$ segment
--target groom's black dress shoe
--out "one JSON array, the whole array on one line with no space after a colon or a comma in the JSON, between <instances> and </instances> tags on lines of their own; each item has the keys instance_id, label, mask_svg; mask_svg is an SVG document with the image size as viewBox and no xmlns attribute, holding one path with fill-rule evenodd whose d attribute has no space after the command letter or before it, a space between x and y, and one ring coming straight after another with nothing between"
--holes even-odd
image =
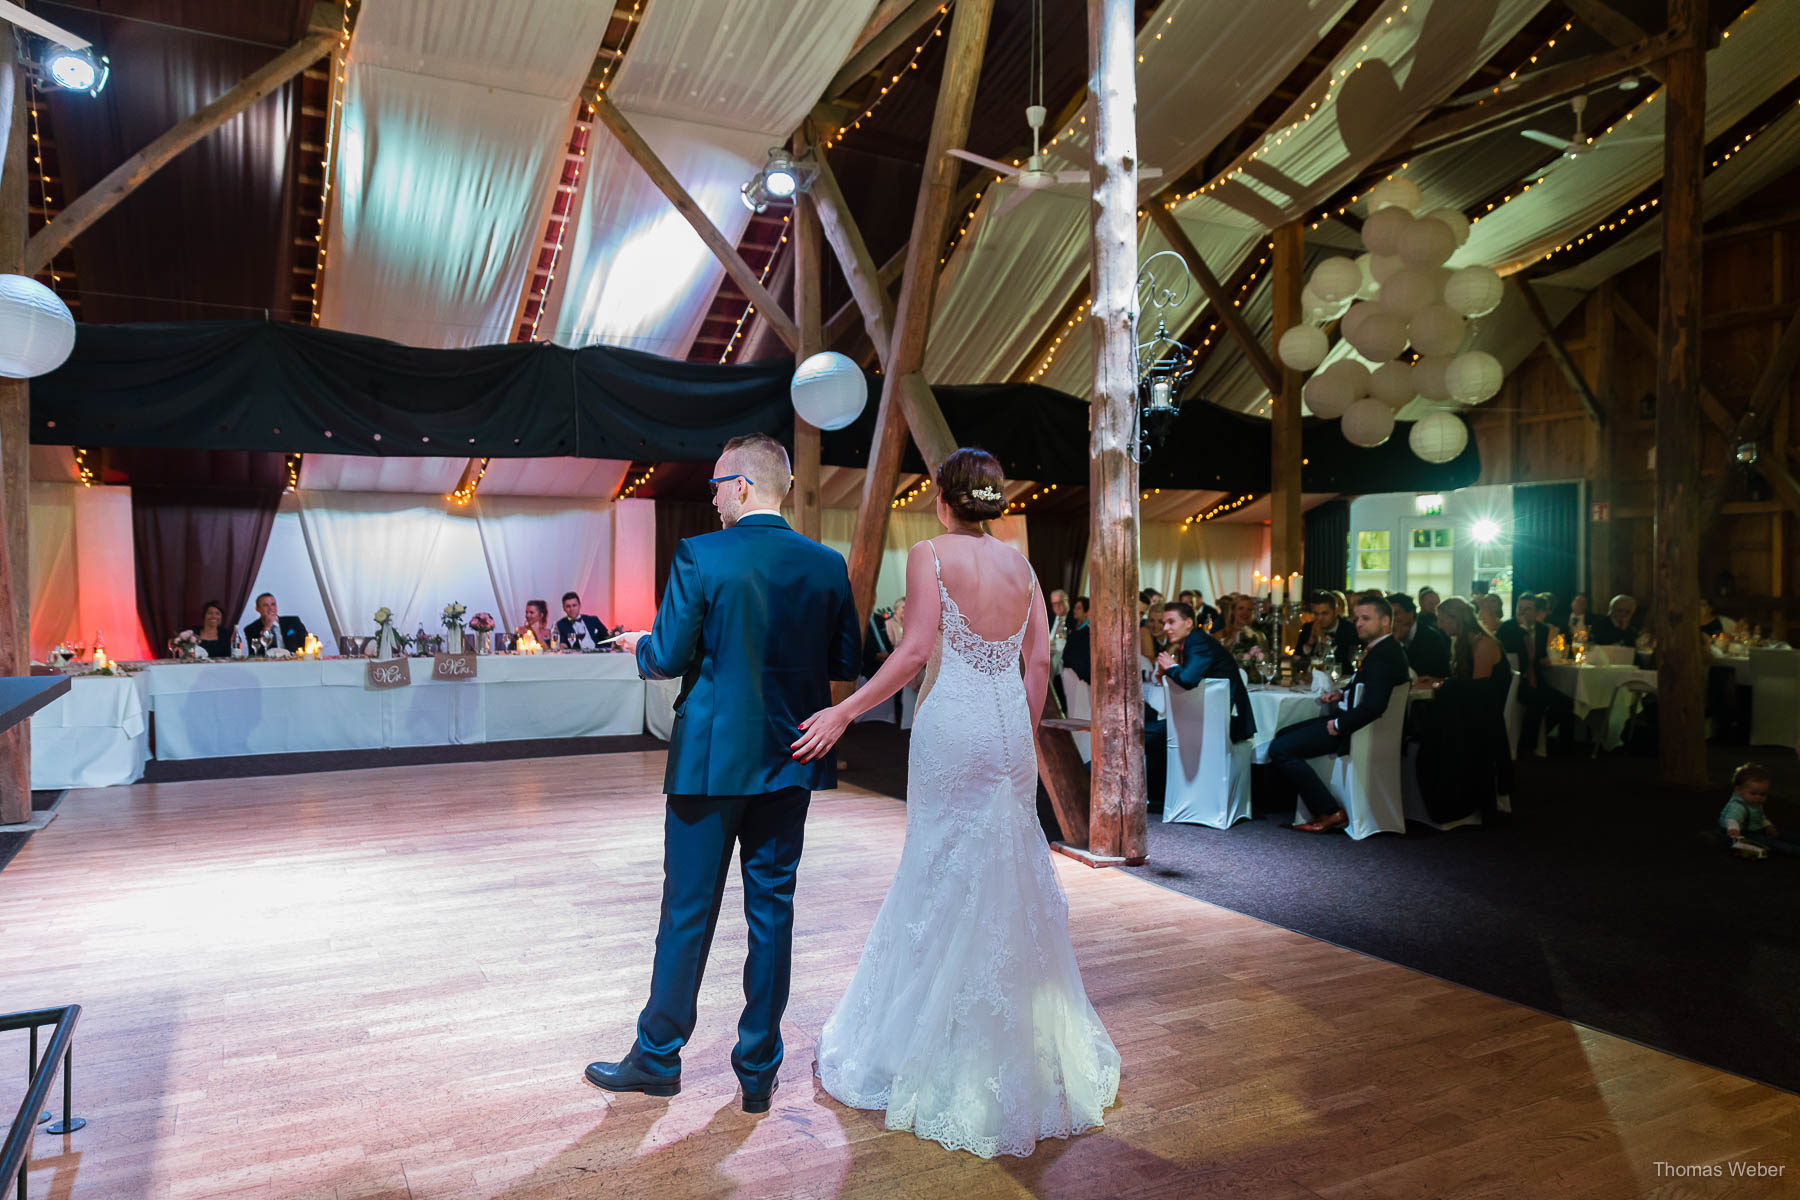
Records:
<instances>
[{"instance_id":1,"label":"groom's black dress shoe","mask_svg":"<svg viewBox=\"0 0 1800 1200\"><path fill-rule=\"evenodd\" d=\"M768 1093L754 1094L747 1092L743 1093L742 1108L745 1113L754 1114L766 1114L770 1108L773 1094L779 1087L778 1081L771 1083Z\"/></svg>"},{"instance_id":2,"label":"groom's black dress shoe","mask_svg":"<svg viewBox=\"0 0 1800 1200\"><path fill-rule=\"evenodd\" d=\"M584 1075L587 1082L602 1089L615 1092L639 1092L656 1097L672 1097L680 1092L680 1076L672 1078L656 1076L645 1071L628 1057L617 1063L597 1062L587 1065Z\"/></svg>"}]
</instances>

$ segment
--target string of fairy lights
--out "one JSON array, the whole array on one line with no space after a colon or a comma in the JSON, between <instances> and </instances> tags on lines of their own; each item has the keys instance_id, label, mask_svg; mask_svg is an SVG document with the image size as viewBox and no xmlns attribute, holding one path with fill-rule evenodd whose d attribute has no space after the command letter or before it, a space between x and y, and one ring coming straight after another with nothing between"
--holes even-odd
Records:
<instances>
[{"instance_id":1,"label":"string of fairy lights","mask_svg":"<svg viewBox=\"0 0 1800 1200\"><path fill-rule=\"evenodd\" d=\"M1028 495L1022 495L1009 502L1001 514L1002 518L1018 514L1024 511L1026 504L1056 491L1059 485L1054 484L1042 485Z\"/></svg>"},{"instance_id":2,"label":"string of fairy lights","mask_svg":"<svg viewBox=\"0 0 1800 1200\"><path fill-rule=\"evenodd\" d=\"M934 38L943 36L943 27L948 17L954 0L948 0L939 7L936 21L931 31L916 44L908 63L897 72L891 74L887 82L880 85L878 92L858 116L838 128L836 132L825 140L828 149L841 144L849 133L860 128L863 121L870 118L891 91L908 72L918 70L919 59Z\"/></svg>"},{"instance_id":3,"label":"string of fairy lights","mask_svg":"<svg viewBox=\"0 0 1800 1200\"><path fill-rule=\"evenodd\" d=\"M322 185L318 223L315 241L318 248L314 276L310 286L310 324L319 326L321 318L321 284L327 264L328 248L326 242L332 186L347 75L347 52L351 38L351 0L341 0L341 26L338 44L331 57L333 75L330 85L331 107L327 117L326 140L322 158Z\"/></svg>"},{"instance_id":4,"label":"string of fairy lights","mask_svg":"<svg viewBox=\"0 0 1800 1200\"><path fill-rule=\"evenodd\" d=\"M929 477L923 477L891 502L890 508L896 510L901 509L928 491L932 485Z\"/></svg>"},{"instance_id":5,"label":"string of fairy lights","mask_svg":"<svg viewBox=\"0 0 1800 1200\"><path fill-rule=\"evenodd\" d=\"M726 364L737 346L749 317L754 313L754 302L747 301L745 307L738 318L733 331L718 359L720 364ZM759 283L765 287L778 257L780 246L788 243L789 237L788 232L792 216L792 212L782 217L782 232L777 246L772 248L760 274Z\"/></svg>"},{"instance_id":6,"label":"string of fairy lights","mask_svg":"<svg viewBox=\"0 0 1800 1200\"><path fill-rule=\"evenodd\" d=\"M98 479L97 471L94 465L88 461L89 449L77 446L72 448L73 459L81 484L86 487L93 487Z\"/></svg>"},{"instance_id":7,"label":"string of fairy lights","mask_svg":"<svg viewBox=\"0 0 1800 1200\"><path fill-rule=\"evenodd\" d=\"M653 464L642 473L628 482L619 492L615 499L623 500L631 497L633 493L650 480L656 473L657 467Z\"/></svg>"},{"instance_id":8,"label":"string of fairy lights","mask_svg":"<svg viewBox=\"0 0 1800 1200\"><path fill-rule=\"evenodd\" d=\"M468 477L465 471L465 478L454 490L446 495L446 499L460 506L466 506L474 497L478 488L488 469L490 461L490 457L482 457L478 460L473 477Z\"/></svg>"},{"instance_id":9,"label":"string of fairy lights","mask_svg":"<svg viewBox=\"0 0 1800 1200\"><path fill-rule=\"evenodd\" d=\"M1245 493L1232 498L1222 500L1189 516L1182 521L1180 529L1185 532L1191 525L1215 519L1234 511L1254 501L1257 497L1251 493Z\"/></svg>"},{"instance_id":10,"label":"string of fairy lights","mask_svg":"<svg viewBox=\"0 0 1800 1200\"><path fill-rule=\"evenodd\" d=\"M35 80L28 80L28 108L30 120L33 161L37 168L43 218L47 225L51 219L51 197L48 186L51 180L44 171L42 160L42 144L39 117L39 95ZM48 266L53 290L62 282L53 260Z\"/></svg>"},{"instance_id":11,"label":"string of fairy lights","mask_svg":"<svg viewBox=\"0 0 1800 1200\"><path fill-rule=\"evenodd\" d=\"M293 493L297 490L298 486L303 456L301 452L296 451L288 453L285 457L284 465L286 476L285 493Z\"/></svg>"}]
</instances>

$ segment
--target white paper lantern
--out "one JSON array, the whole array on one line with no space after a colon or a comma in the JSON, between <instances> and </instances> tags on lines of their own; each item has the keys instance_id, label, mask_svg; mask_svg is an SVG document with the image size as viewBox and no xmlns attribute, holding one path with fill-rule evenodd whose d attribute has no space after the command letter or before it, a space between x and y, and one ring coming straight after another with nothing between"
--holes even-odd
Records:
<instances>
[{"instance_id":1,"label":"white paper lantern","mask_svg":"<svg viewBox=\"0 0 1800 1200\"><path fill-rule=\"evenodd\" d=\"M1479 317L1491 312L1499 305L1503 296L1504 286L1502 279L1492 268L1483 266L1469 266L1453 272L1443 289L1444 301L1455 311L1467 317Z\"/></svg>"},{"instance_id":2,"label":"white paper lantern","mask_svg":"<svg viewBox=\"0 0 1800 1200\"><path fill-rule=\"evenodd\" d=\"M1428 271L1415 268L1408 268L1396 273L1383 283L1381 304L1404 320L1409 320L1414 314L1439 300L1440 291L1435 279Z\"/></svg>"},{"instance_id":3,"label":"white paper lantern","mask_svg":"<svg viewBox=\"0 0 1800 1200\"><path fill-rule=\"evenodd\" d=\"M822 430L842 429L853 423L862 412L867 400L866 379L857 364L843 354L828 351L812 355L797 366L792 379L790 392L795 410L800 418Z\"/></svg>"},{"instance_id":4,"label":"white paper lantern","mask_svg":"<svg viewBox=\"0 0 1800 1200\"><path fill-rule=\"evenodd\" d=\"M1301 298L1302 319L1310 323L1322 323L1331 319L1336 315L1336 306L1325 300L1314 291L1309 283L1303 288Z\"/></svg>"},{"instance_id":5,"label":"white paper lantern","mask_svg":"<svg viewBox=\"0 0 1800 1200\"><path fill-rule=\"evenodd\" d=\"M1368 301L1358 301L1351 304L1340 319L1338 331L1341 336L1347 339L1358 329L1364 320L1379 310L1379 303Z\"/></svg>"},{"instance_id":6,"label":"white paper lantern","mask_svg":"<svg viewBox=\"0 0 1800 1200\"><path fill-rule=\"evenodd\" d=\"M1358 324L1354 332L1345 332L1345 339L1364 357L1375 363L1384 363L1398 355L1406 346L1407 337L1405 323L1400 317L1378 306Z\"/></svg>"},{"instance_id":7,"label":"white paper lantern","mask_svg":"<svg viewBox=\"0 0 1800 1200\"><path fill-rule=\"evenodd\" d=\"M1412 346L1423 355L1433 356L1454 355L1461 347L1466 331L1466 323L1460 315L1446 305L1440 303L1425 306L1413 315L1408 327Z\"/></svg>"},{"instance_id":8,"label":"white paper lantern","mask_svg":"<svg viewBox=\"0 0 1800 1200\"><path fill-rule=\"evenodd\" d=\"M1278 341L1277 354L1283 365L1298 371L1309 371L1317 367L1323 360L1329 348L1329 341L1324 331L1310 325L1298 325L1287 330Z\"/></svg>"},{"instance_id":9,"label":"white paper lantern","mask_svg":"<svg viewBox=\"0 0 1800 1200\"><path fill-rule=\"evenodd\" d=\"M1462 453L1468 442L1469 434L1467 426L1459 416L1447 411L1435 411L1415 422L1408 436L1409 445L1415 455L1428 463L1441 464L1450 462Z\"/></svg>"},{"instance_id":10,"label":"white paper lantern","mask_svg":"<svg viewBox=\"0 0 1800 1200\"><path fill-rule=\"evenodd\" d=\"M1417 185L1403 176L1381 181L1370 188L1367 194L1368 207L1371 214L1390 207L1399 207L1410 213L1415 212L1422 204L1422 195Z\"/></svg>"},{"instance_id":11,"label":"white paper lantern","mask_svg":"<svg viewBox=\"0 0 1800 1200\"><path fill-rule=\"evenodd\" d=\"M1337 419L1357 400L1353 387L1340 376L1327 371L1315 375L1307 381L1303 388L1302 397L1305 406L1316 416L1327 419Z\"/></svg>"},{"instance_id":12,"label":"white paper lantern","mask_svg":"<svg viewBox=\"0 0 1800 1200\"><path fill-rule=\"evenodd\" d=\"M1380 283L1374 279L1372 267L1372 255L1367 252L1357 257L1355 262L1362 276L1362 284L1357 293L1357 298L1365 300L1373 298L1379 293Z\"/></svg>"},{"instance_id":13,"label":"white paper lantern","mask_svg":"<svg viewBox=\"0 0 1800 1200\"><path fill-rule=\"evenodd\" d=\"M51 289L28 276L0 274L0 378L34 378L54 370L68 358L75 340L75 325L69 309Z\"/></svg>"},{"instance_id":14,"label":"white paper lantern","mask_svg":"<svg viewBox=\"0 0 1800 1200\"><path fill-rule=\"evenodd\" d=\"M1383 286L1392 276L1405 268L1407 264L1396 254L1371 253L1370 258L1370 272L1378 286Z\"/></svg>"},{"instance_id":15,"label":"white paper lantern","mask_svg":"<svg viewBox=\"0 0 1800 1200\"><path fill-rule=\"evenodd\" d=\"M1322 373L1342 379L1351 390L1353 399L1368 395L1370 391L1370 371L1365 365L1353 359L1342 358L1325 367Z\"/></svg>"},{"instance_id":16,"label":"white paper lantern","mask_svg":"<svg viewBox=\"0 0 1800 1200\"><path fill-rule=\"evenodd\" d=\"M1412 364L1412 384L1417 394L1430 400L1445 401L1451 399L1447 379L1448 367L1453 360L1450 356L1425 355Z\"/></svg>"},{"instance_id":17,"label":"white paper lantern","mask_svg":"<svg viewBox=\"0 0 1800 1200\"><path fill-rule=\"evenodd\" d=\"M1320 297L1328 301L1340 301L1354 296L1361 286L1361 273L1352 259L1338 256L1325 259L1316 266L1311 277L1311 286Z\"/></svg>"},{"instance_id":18,"label":"white paper lantern","mask_svg":"<svg viewBox=\"0 0 1800 1200\"><path fill-rule=\"evenodd\" d=\"M1372 397L1366 397L1353 403L1341 419L1341 430L1346 440L1359 447L1372 448L1383 444L1391 435L1396 423L1395 410Z\"/></svg>"},{"instance_id":19,"label":"white paper lantern","mask_svg":"<svg viewBox=\"0 0 1800 1200\"><path fill-rule=\"evenodd\" d=\"M1457 249L1454 233L1443 223L1431 220L1415 220L1401 237L1398 249L1399 256L1410 266L1435 267L1444 263Z\"/></svg>"},{"instance_id":20,"label":"white paper lantern","mask_svg":"<svg viewBox=\"0 0 1800 1200\"><path fill-rule=\"evenodd\" d=\"M1396 411L1410 403L1416 394L1412 378L1412 367L1407 363L1396 361L1385 363L1370 374L1371 396Z\"/></svg>"},{"instance_id":21,"label":"white paper lantern","mask_svg":"<svg viewBox=\"0 0 1800 1200\"><path fill-rule=\"evenodd\" d=\"M1401 239L1415 221L1407 209L1395 207L1373 212L1365 222L1361 234L1364 245L1373 255L1397 255Z\"/></svg>"},{"instance_id":22,"label":"white paper lantern","mask_svg":"<svg viewBox=\"0 0 1800 1200\"><path fill-rule=\"evenodd\" d=\"M1452 399L1464 404L1478 404L1494 396L1500 389L1504 378L1502 366L1494 356L1483 351L1468 351L1453 358L1446 371L1446 385Z\"/></svg>"},{"instance_id":23,"label":"white paper lantern","mask_svg":"<svg viewBox=\"0 0 1800 1200\"><path fill-rule=\"evenodd\" d=\"M1467 219L1456 209L1446 207L1432 210L1424 215L1422 219L1440 222L1450 229L1456 240L1456 245L1460 248L1467 240L1471 228Z\"/></svg>"}]
</instances>

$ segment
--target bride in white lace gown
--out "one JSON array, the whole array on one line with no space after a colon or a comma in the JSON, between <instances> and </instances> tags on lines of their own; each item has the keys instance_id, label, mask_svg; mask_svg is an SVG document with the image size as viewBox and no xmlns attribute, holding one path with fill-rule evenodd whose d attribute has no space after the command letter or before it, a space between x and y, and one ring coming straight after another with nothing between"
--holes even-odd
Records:
<instances>
[{"instance_id":1,"label":"bride in white lace gown","mask_svg":"<svg viewBox=\"0 0 1800 1200\"><path fill-rule=\"evenodd\" d=\"M817 1070L825 1090L850 1107L886 1110L886 1126L984 1156L1030 1154L1040 1138L1065 1137L1099 1126L1119 1087L1120 1057L1086 996L1068 933L1067 908L1036 813L1037 774L1033 735L1048 683L1048 624L1032 571L1022 555L983 533L979 523L1002 510L999 466L984 452L964 449L951 456L939 473L939 515L949 534L914 546L908 561L908 620L902 644L858 694L806 721L796 751L805 759L828 751L851 720L889 697L924 665L928 669L911 736L905 844L893 884L875 920L852 983L818 1037Z\"/></svg>"}]
</instances>

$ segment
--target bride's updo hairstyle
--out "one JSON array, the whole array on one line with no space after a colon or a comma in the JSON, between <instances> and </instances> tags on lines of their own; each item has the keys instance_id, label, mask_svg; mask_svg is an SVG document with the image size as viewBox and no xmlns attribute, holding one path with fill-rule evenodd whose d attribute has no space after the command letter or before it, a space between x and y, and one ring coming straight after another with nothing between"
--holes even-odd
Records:
<instances>
[{"instance_id":1,"label":"bride's updo hairstyle","mask_svg":"<svg viewBox=\"0 0 1800 1200\"><path fill-rule=\"evenodd\" d=\"M964 447L953 452L940 467L936 479L940 494L958 519L973 524L996 520L1006 509L1003 471L995 458L983 449Z\"/></svg>"}]
</instances>

